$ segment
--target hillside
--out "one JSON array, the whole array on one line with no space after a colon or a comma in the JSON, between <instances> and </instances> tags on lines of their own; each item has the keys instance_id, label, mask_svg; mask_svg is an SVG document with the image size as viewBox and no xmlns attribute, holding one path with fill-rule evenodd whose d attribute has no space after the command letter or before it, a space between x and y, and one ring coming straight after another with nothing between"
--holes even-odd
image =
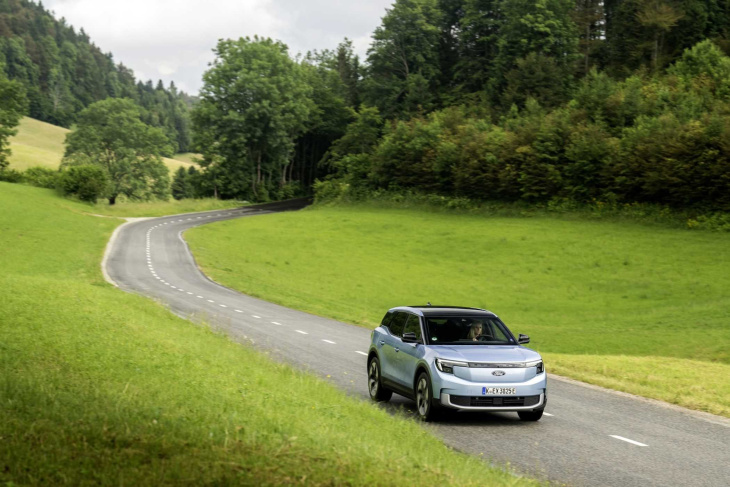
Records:
<instances>
[{"instance_id":1,"label":"hillside","mask_svg":"<svg viewBox=\"0 0 730 487\"><path fill-rule=\"evenodd\" d=\"M59 167L64 151L64 142L68 129L30 118L25 116L19 125L17 134L10 139L10 147L12 151L10 158L10 167L17 170L24 170L30 167L39 166L54 168ZM180 167L189 167L196 164L192 161L197 154L185 153L178 156L183 159L173 158L163 158L163 160L172 173Z\"/></svg>"}]
</instances>

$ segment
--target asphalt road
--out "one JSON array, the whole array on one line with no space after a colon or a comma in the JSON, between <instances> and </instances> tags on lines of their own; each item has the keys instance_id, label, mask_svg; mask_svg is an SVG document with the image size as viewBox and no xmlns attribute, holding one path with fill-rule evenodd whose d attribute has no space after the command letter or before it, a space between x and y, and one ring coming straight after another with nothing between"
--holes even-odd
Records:
<instances>
[{"instance_id":1,"label":"asphalt road","mask_svg":"<svg viewBox=\"0 0 730 487\"><path fill-rule=\"evenodd\" d=\"M425 425L455 449L480 456L498 465L508 464L517 471L540 478L571 485L640 486L730 486L730 421L553 378L549 382L549 400L545 416L537 423L520 422L515 413L457 413L437 425ZM277 358L325 377L357 398L367 399L366 359L370 330L293 310L244 295L212 282L199 271L182 237L186 229L206 223L242 217L265 218L266 213L299 209L302 201L134 221L119 228L112 239L103 266L108 277L124 290L141 294L165 303L178 315L207 322L227 332L236 340L252 343ZM390 407L414 408L413 402L395 395ZM539 351L539 342L531 345Z\"/></svg>"}]
</instances>

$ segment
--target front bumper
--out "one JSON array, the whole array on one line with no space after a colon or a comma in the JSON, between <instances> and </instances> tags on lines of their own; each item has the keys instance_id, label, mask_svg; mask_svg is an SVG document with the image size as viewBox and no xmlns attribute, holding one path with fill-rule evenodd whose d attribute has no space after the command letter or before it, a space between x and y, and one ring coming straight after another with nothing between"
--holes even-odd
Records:
<instances>
[{"instance_id":1,"label":"front bumper","mask_svg":"<svg viewBox=\"0 0 730 487\"><path fill-rule=\"evenodd\" d=\"M539 395L539 400L537 404L526 406L475 406L459 405L451 403L451 395L447 393L442 392L440 398L441 405L448 408L468 410L479 411L518 411L539 409L544 407L545 403L545 394L543 393Z\"/></svg>"},{"instance_id":2,"label":"front bumper","mask_svg":"<svg viewBox=\"0 0 730 487\"><path fill-rule=\"evenodd\" d=\"M524 411L544 408L546 402L547 384L547 373L545 372L523 382L471 382L449 374L442 373L437 370L432 370L432 382L434 395L438 393L440 402L443 406L448 408L481 411ZM522 397L539 396L539 401L526 406L507 405L499 406L469 406L452 402L451 396L485 397ZM483 387L515 388L515 394L511 396L487 395L483 394Z\"/></svg>"}]
</instances>

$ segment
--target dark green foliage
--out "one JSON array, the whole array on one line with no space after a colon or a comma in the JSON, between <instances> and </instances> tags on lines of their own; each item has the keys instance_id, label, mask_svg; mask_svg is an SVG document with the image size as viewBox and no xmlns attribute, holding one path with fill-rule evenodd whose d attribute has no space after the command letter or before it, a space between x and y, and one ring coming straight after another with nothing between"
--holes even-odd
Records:
<instances>
[{"instance_id":1,"label":"dark green foliage","mask_svg":"<svg viewBox=\"0 0 730 487\"><path fill-rule=\"evenodd\" d=\"M34 167L31 167L27 169L22 173L24 182L30 185L50 189L54 189L59 185L60 172L56 170L47 167L38 166Z\"/></svg>"},{"instance_id":2,"label":"dark green foliage","mask_svg":"<svg viewBox=\"0 0 730 487\"><path fill-rule=\"evenodd\" d=\"M396 191L430 193L447 197L464 197L475 200L523 201L527 202L570 201L589 203L600 201L618 204L638 202L709 211L730 211L730 78L730 59L709 40L683 52L682 57L661 76L636 75L619 82L593 68L577 87L567 104L543 95L555 108L540 103L534 98L518 99L496 123L474 116L469 109L452 107L406 121L387 122L382 139L375 145L369 141L361 151L355 142L367 126L360 117L348 129L347 135L333 145L338 178L318 185L319 197L336 197L345 190L351 192ZM515 77L513 83L528 83L529 77ZM526 89L514 90L515 96L530 94ZM538 62L538 55L527 55L532 62Z\"/></svg>"},{"instance_id":3,"label":"dark green foliage","mask_svg":"<svg viewBox=\"0 0 730 487\"><path fill-rule=\"evenodd\" d=\"M0 64L8 78L19 82L27 93L30 117L68 128L75 122L79 112L94 102L110 97L130 98L145 109L144 122L164 129L174 151L189 152L191 141L188 111L190 100L188 96L179 92L172 83L167 89L159 83L154 89L151 82L147 84L137 83L131 70L121 64L115 64L111 55L103 53L89 38L82 29L77 32L62 19L57 21L40 3L23 0L11 0L3 3L0 13Z\"/></svg>"},{"instance_id":4,"label":"dark green foliage","mask_svg":"<svg viewBox=\"0 0 730 487\"><path fill-rule=\"evenodd\" d=\"M129 198L142 199L160 198L165 199L169 196L169 172L159 156L170 150L167 137L161 129L147 125L140 118L140 109L132 100L109 98L92 104L80 113L77 128L66 136L66 151L61 167L94 165L102 169L109 180L108 198L110 204L114 204L118 195L123 194Z\"/></svg>"},{"instance_id":5,"label":"dark green foliage","mask_svg":"<svg viewBox=\"0 0 730 487\"><path fill-rule=\"evenodd\" d=\"M373 42L368 52L368 65L367 74L363 84L364 98L369 105L377 107L386 118L409 116L433 109L440 102L436 97L441 72L439 65L439 43L441 36L442 15L436 0L397 0L386 13L380 26L373 32Z\"/></svg>"},{"instance_id":6,"label":"dark green foliage","mask_svg":"<svg viewBox=\"0 0 730 487\"><path fill-rule=\"evenodd\" d=\"M106 196L110 188L110 182L107 173L102 167L95 165L70 166L61 172L60 181L60 188L65 195L78 197L82 201L96 203L97 199L101 198Z\"/></svg>"},{"instance_id":7,"label":"dark green foliage","mask_svg":"<svg viewBox=\"0 0 730 487\"><path fill-rule=\"evenodd\" d=\"M9 153L9 137L16 133L16 128L27 107L27 101L25 97L25 91L23 87L20 83L6 79L0 69L0 173L7 168L8 162L7 157ZM3 66L0 61L0 68Z\"/></svg>"},{"instance_id":8,"label":"dark green foliage","mask_svg":"<svg viewBox=\"0 0 730 487\"><path fill-rule=\"evenodd\" d=\"M186 198L190 198L194 197L194 193L193 178L184 167L180 166L175 173L171 187L172 197L178 200ZM194 169L194 167L190 165L190 169Z\"/></svg>"}]
</instances>

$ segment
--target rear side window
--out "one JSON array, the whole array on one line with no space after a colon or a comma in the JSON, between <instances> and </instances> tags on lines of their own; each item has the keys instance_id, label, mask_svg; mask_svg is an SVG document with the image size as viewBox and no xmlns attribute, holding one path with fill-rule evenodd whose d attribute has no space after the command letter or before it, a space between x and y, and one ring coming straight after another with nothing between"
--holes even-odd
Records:
<instances>
[{"instance_id":1,"label":"rear side window","mask_svg":"<svg viewBox=\"0 0 730 487\"><path fill-rule=\"evenodd\" d=\"M386 327L388 327L391 320L394 314L394 313L389 311L389 312L386 313L381 322L381 326Z\"/></svg>"},{"instance_id":2,"label":"rear side window","mask_svg":"<svg viewBox=\"0 0 730 487\"><path fill-rule=\"evenodd\" d=\"M402 312L396 312L393 317L388 327L392 335L399 337L401 337L409 314Z\"/></svg>"},{"instance_id":3,"label":"rear side window","mask_svg":"<svg viewBox=\"0 0 730 487\"><path fill-rule=\"evenodd\" d=\"M411 314L408 317L403 333L415 333L417 339L420 340L422 336L419 317Z\"/></svg>"}]
</instances>

